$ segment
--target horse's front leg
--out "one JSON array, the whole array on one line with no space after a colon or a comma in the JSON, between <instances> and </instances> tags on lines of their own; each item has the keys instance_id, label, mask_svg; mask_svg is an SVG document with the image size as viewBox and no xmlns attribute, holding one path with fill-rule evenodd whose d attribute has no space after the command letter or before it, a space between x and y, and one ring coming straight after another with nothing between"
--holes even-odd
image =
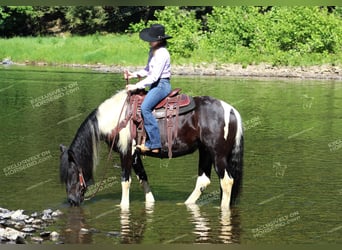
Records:
<instances>
[{"instance_id":1,"label":"horse's front leg","mask_svg":"<svg viewBox=\"0 0 342 250\"><path fill-rule=\"evenodd\" d=\"M134 152L133 157L133 168L137 176L137 177L141 184L144 191L146 204L148 204L150 205L155 202L155 200L148 183L148 178L144 168L143 165L142 161L139 154L136 152Z\"/></svg>"},{"instance_id":2,"label":"horse's front leg","mask_svg":"<svg viewBox=\"0 0 342 250\"><path fill-rule=\"evenodd\" d=\"M120 154L122 172L121 177L122 194L121 201L120 205L122 209L128 209L129 207L129 191L131 183L131 169L133 161L133 160L132 156L130 151L125 154Z\"/></svg>"}]
</instances>

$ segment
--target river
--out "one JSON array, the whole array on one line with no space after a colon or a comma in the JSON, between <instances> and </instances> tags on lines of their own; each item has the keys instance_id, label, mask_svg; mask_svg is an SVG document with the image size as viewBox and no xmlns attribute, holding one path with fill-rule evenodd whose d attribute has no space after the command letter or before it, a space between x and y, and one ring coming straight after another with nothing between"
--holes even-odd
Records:
<instances>
[{"instance_id":1,"label":"river","mask_svg":"<svg viewBox=\"0 0 342 250\"><path fill-rule=\"evenodd\" d=\"M105 184L100 192L91 200L86 202L79 208L70 208L66 201L65 187L59 182L59 144L70 144L79 126L92 110L118 90L123 89L125 84L121 75L80 69L44 67L0 67L0 126L1 134L0 155L1 159L0 174L0 207L30 211L42 210L48 208L59 209L65 214L50 228L59 232L64 243L118 244L123 243L157 244L184 243L341 243L342 217L342 81L251 78L195 77L176 76L172 78L172 86L181 88L183 93L191 95L209 95L227 102L237 108L243 118L245 133L245 146L243 191L238 206L227 212L222 213L219 208L219 184L217 176L213 171L211 184L205 191L197 206L188 207L181 205L194 188L196 178L198 157L197 153L180 158L160 160L147 157L143 160L156 201L154 207L145 207L143 193L137 180L133 177L130 211L121 211L118 207L121 195L119 160L116 154L111 162L107 161L108 148L101 144L100 161L95 174L97 181L101 180L105 170Z\"/></svg>"}]
</instances>

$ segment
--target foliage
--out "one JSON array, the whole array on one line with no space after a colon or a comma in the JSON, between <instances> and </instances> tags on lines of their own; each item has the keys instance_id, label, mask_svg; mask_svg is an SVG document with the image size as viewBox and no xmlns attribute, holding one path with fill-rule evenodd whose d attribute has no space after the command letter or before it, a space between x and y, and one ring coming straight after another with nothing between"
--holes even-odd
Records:
<instances>
[{"instance_id":1,"label":"foliage","mask_svg":"<svg viewBox=\"0 0 342 250\"><path fill-rule=\"evenodd\" d=\"M328 13L326 9L315 7L307 7L299 6L297 7L274 7L273 10L265 15L266 23L265 35L264 39L268 38L268 42L273 44L279 49L283 51L297 51L301 53L321 53L325 52L332 53L337 52L341 43L339 42L342 38L342 24L341 19L336 18L334 15Z\"/></svg>"},{"instance_id":2,"label":"foliage","mask_svg":"<svg viewBox=\"0 0 342 250\"><path fill-rule=\"evenodd\" d=\"M153 17L154 11L163 7L155 7L143 6L139 7L131 6L124 7L108 6L4 6L0 7L0 37L27 36L34 36L56 34L64 33L65 32L78 35L84 35L93 34L99 32L122 32L127 29L130 23L140 22L140 19L147 20Z\"/></svg>"},{"instance_id":3,"label":"foliage","mask_svg":"<svg viewBox=\"0 0 342 250\"><path fill-rule=\"evenodd\" d=\"M89 6L0 6L0 36L7 38L17 36L41 36L52 35L64 37L83 35L92 35L88 40L100 47L103 40L107 38L106 34L128 31L136 33L154 23L162 23L166 28L166 33L174 37L167 42L174 61L181 63L197 63L204 62L225 63L240 63L244 65L267 62L277 65L308 65L326 63L336 64L341 62L342 54L342 7L286 6L265 7L247 6L180 7L172 6L163 7L149 6ZM86 59L92 61L98 61L106 57L107 49L90 47ZM132 39L136 42L130 45L135 48L147 45L138 41L138 36L134 35ZM40 37L38 41L45 41ZM125 35L124 38L132 38Z\"/></svg>"},{"instance_id":4,"label":"foliage","mask_svg":"<svg viewBox=\"0 0 342 250\"><path fill-rule=\"evenodd\" d=\"M100 29L105 22L107 18L107 14L102 7L94 6L71 6L66 13L65 17L69 28L71 33L82 34L80 35L88 34L92 34L96 32L96 30Z\"/></svg>"},{"instance_id":5,"label":"foliage","mask_svg":"<svg viewBox=\"0 0 342 250\"><path fill-rule=\"evenodd\" d=\"M33 7L29 6L20 6L16 7L12 6L6 7L1 7L0 16L0 32L1 36L25 35L32 35L34 32L34 28L40 13L34 11Z\"/></svg>"},{"instance_id":6,"label":"foliage","mask_svg":"<svg viewBox=\"0 0 342 250\"><path fill-rule=\"evenodd\" d=\"M208 42L214 47L226 50L229 53L236 52L236 49L241 46L250 47L253 41L256 32L259 32L258 23L258 10L256 7L245 6L241 7L214 7L213 12L208 18L208 30L207 34Z\"/></svg>"},{"instance_id":7,"label":"foliage","mask_svg":"<svg viewBox=\"0 0 342 250\"><path fill-rule=\"evenodd\" d=\"M158 20L151 20L146 23L143 20L137 24L133 24L129 27L131 32L138 32L144 28L148 27L152 24L157 22L165 26L165 32L169 35L173 37L171 40L168 40L170 52L175 56L186 57L190 57L192 53L198 46L200 35L200 21L195 18L195 12L191 10L189 11L175 6L167 7L163 10L155 11L155 18Z\"/></svg>"},{"instance_id":8,"label":"foliage","mask_svg":"<svg viewBox=\"0 0 342 250\"><path fill-rule=\"evenodd\" d=\"M329 13L326 8L301 6L295 7L273 7L266 11L260 7L241 7L214 7L212 14L208 16L208 24L207 41L215 51L220 53L225 52L222 60L229 61L231 56L232 57L250 54L250 63L254 62L256 56L264 57L270 55L277 58L274 62L276 64L289 64L308 53L323 53L321 54L337 53L341 51L342 42L342 19L335 13Z\"/></svg>"}]
</instances>

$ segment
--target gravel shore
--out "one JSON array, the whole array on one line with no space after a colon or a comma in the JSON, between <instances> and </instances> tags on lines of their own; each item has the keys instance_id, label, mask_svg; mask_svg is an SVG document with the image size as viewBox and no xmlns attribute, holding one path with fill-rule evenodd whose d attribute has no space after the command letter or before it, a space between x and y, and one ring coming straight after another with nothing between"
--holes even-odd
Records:
<instances>
[{"instance_id":1,"label":"gravel shore","mask_svg":"<svg viewBox=\"0 0 342 250\"><path fill-rule=\"evenodd\" d=\"M306 67L302 66L298 67L286 66L274 66L267 64L253 65L249 65L246 67L236 64L225 64L217 65L203 63L199 65L172 65L172 75L177 76L207 76L230 77L249 77L272 78L286 78L309 79L336 80L342 80L342 67L338 66L325 65L319 66L308 66ZM128 69L132 71L143 68L141 67L106 66L101 64L97 65L73 65L73 67L79 67L90 68L98 71L116 73L122 73L124 69Z\"/></svg>"},{"instance_id":2,"label":"gravel shore","mask_svg":"<svg viewBox=\"0 0 342 250\"><path fill-rule=\"evenodd\" d=\"M342 80L342 66L323 65L317 66L273 66L270 64L248 65L245 67L239 64L220 64L200 63L202 64L184 65L172 65L172 75L177 76L207 76L230 77L249 77L272 78L286 78L309 79L336 80ZM86 68L102 72L119 73L123 73L124 69L128 69L134 71L143 67L127 67L118 65L90 64L51 64L36 62L17 63L5 61L2 64L24 65L49 66L56 66L80 68Z\"/></svg>"}]
</instances>

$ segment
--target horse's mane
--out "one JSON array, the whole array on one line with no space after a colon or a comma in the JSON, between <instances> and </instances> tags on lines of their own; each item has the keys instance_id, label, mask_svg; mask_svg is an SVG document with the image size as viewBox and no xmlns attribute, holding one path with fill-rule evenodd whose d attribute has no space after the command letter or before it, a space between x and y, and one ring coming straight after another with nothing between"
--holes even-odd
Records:
<instances>
[{"instance_id":1,"label":"horse's mane","mask_svg":"<svg viewBox=\"0 0 342 250\"><path fill-rule=\"evenodd\" d=\"M97 109L95 109L85 120L81 125L78 130L70 146L69 151L72 155L78 166L82 167L83 174L86 179L93 179L93 169L95 165L96 167L98 156L98 146L100 138L100 135L98 126L98 122L96 117Z\"/></svg>"}]
</instances>

